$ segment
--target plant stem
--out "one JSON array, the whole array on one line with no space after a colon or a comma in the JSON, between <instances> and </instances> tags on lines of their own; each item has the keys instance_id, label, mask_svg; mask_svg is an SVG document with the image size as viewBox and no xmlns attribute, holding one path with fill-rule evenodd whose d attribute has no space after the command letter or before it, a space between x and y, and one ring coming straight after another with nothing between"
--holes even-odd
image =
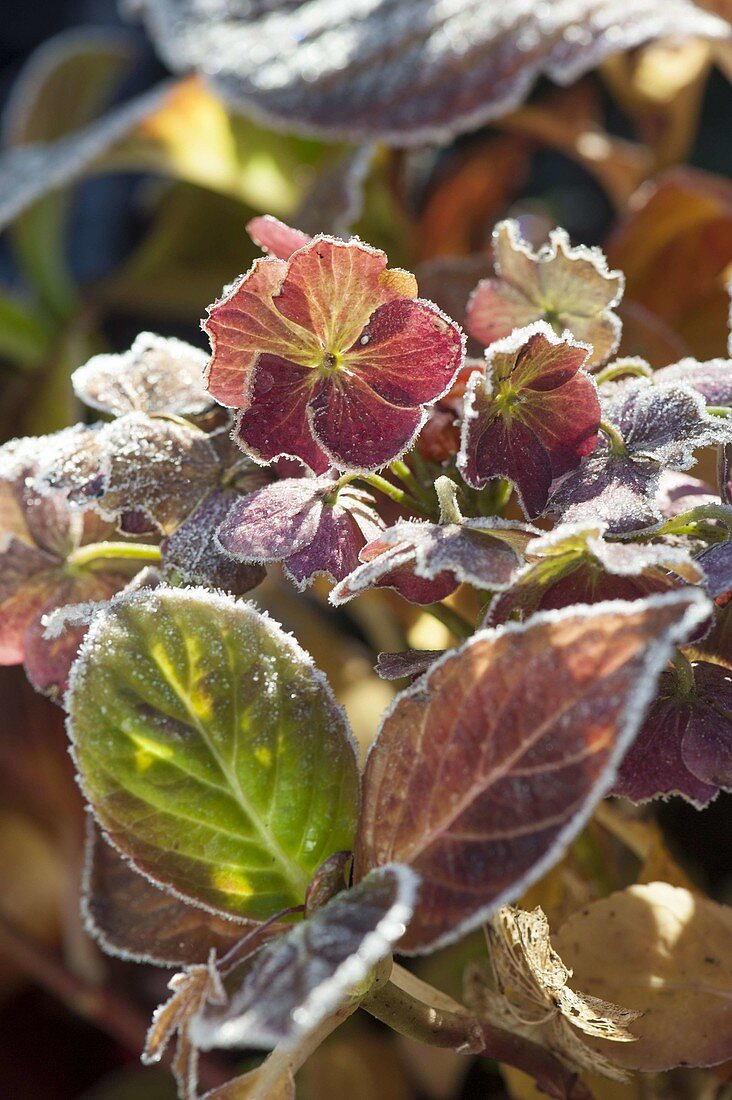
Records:
<instances>
[{"instance_id":1,"label":"plant stem","mask_svg":"<svg viewBox=\"0 0 732 1100\"><path fill-rule=\"evenodd\" d=\"M160 547L151 544L129 543L121 542L105 542L91 543L80 547L69 555L67 562L70 566L82 567L97 561L112 560L126 560L156 562L160 562L162 558Z\"/></svg>"},{"instance_id":2,"label":"plant stem","mask_svg":"<svg viewBox=\"0 0 732 1100\"><path fill-rule=\"evenodd\" d=\"M429 1045L451 1049L457 1053L478 1054L515 1067L533 1077L539 1088L553 1097L565 1100L591 1100L590 1093L573 1072L568 1069L548 1051L524 1038L481 1021L469 1014L465 1008L396 965L390 981L381 989L368 995L361 1006L399 1033Z\"/></svg>"},{"instance_id":3,"label":"plant stem","mask_svg":"<svg viewBox=\"0 0 732 1100\"><path fill-rule=\"evenodd\" d=\"M600 421L599 429L609 442L612 453L618 455L626 455L628 451L621 433L611 424L604 420Z\"/></svg>"},{"instance_id":4,"label":"plant stem","mask_svg":"<svg viewBox=\"0 0 732 1100\"><path fill-rule=\"evenodd\" d=\"M630 359L625 361L621 360L615 363L611 364L595 375L595 380L598 385L611 381L618 377L629 375L644 377L651 377L653 373L652 368L646 363L641 360L636 362Z\"/></svg>"},{"instance_id":5,"label":"plant stem","mask_svg":"<svg viewBox=\"0 0 732 1100\"><path fill-rule=\"evenodd\" d=\"M403 490L393 485L379 474L358 474L359 479L400 505L427 518L431 518L431 513L419 502Z\"/></svg>"},{"instance_id":6,"label":"plant stem","mask_svg":"<svg viewBox=\"0 0 732 1100\"><path fill-rule=\"evenodd\" d=\"M423 610L442 623L457 638L463 640L472 636L474 630L470 623L454 609L443 603L439 602L423 606Z\"/></svg>"},{"instance_id":7,"label":"plant stem","mask_svg":"<svg viewBox=\"0 0 732 1100\"><path fill-rule=\"evenodd\" d=\"M715 520L721 522L732 536L732 506L727 504L714 502L698 506L676 516L666 522L658 531L658 535L681 533L692 524L699 524L706 520Z\"/></svg>"},{"instance_id":8,"label":"plant stem","mask_svg":"<svg viewBox=\"0 0 732 1100\"><path fill-rule=\"evenodd\" d=\"M85 1019L137 1056L144 1049L149 1023L148 1017L109 988L88 984L77 977L25 935L5 915L0 915L0 951L29 978L63 1003L69 1010ZM202 1060L200 1070L201 1082L207 1088L213 1088L225 1082L230 1074L209 1059Z\"/></svg>"},{"instance_id":9,"label":"plant stem","mask_svg":"<svg viewBox=\"0 0 732 1100\"><path fill-rule=\"evenodd\" d=\"M732 416L732 408L724 406L713 406L707 405L706 410L708 414L719 417L728 417Z\"/></svg>"},{"instance_id":10,"label":"plant stem","mask_svg":"<svg viewBox=\"0 0 732 1100\"><path fill-rule=\"evenodd\" d=\"M695 681L693 667L691 663L685 655L677 648L670 660L674 668L678 685L681 691L684 696L691 696L695 690Z\"/></svg>"}]
</instances>

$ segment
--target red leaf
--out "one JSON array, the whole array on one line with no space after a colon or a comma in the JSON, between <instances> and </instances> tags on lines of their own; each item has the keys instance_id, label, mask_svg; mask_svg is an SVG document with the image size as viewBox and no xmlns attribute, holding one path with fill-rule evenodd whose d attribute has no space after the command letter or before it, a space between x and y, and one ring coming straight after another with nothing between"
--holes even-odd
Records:
<instances>
[{"instance_id":1,"label":"red leaf","mask_svg":"<svg viewBox=\"0 0 732 1100\"><path fill-rule=\"evenodd\" d=\"M708 612L708 601L698 593L689 591L630 604L616 602L539 615L526 624L479 632L462 647L436 662L425 676L400 695L384 721L367 763L356 853L356 880L374 867L396 860L414 868L421 875L420 905L399 949L416 954L452 941L518 895L557 860L613 780L616 765L635 734L674 642L687 636Z\"/></svg>"}]
</instances>

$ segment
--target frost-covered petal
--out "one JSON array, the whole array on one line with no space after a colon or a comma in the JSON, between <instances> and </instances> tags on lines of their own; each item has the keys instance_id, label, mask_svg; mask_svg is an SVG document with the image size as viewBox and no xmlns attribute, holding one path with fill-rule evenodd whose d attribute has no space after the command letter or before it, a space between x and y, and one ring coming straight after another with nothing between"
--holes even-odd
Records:
<instances>
[{"instance_id":1,"label":"frost-covered petal","mask_svg":"<svg viewBox=\"0 0 732 1100\"><path fill-rule=\"evenodd\" d=\"M728 539L725 542L714 544L701 553L697 558L698 563L704 569L707 590L713 598L719 597L732 590L732 541Z\"/></svg>"},{"instance_id":2,"label":"frost-covered petal","mask_svg":"<svg viewBox=\"0 0 732 1100\"><path fill-rule=\"evenodd\" d=\"M547 244L535 252L523 238L517 221L500 222L494 231L493 240L497 277L479 283L469 303L467 324L472 335L488 344L509 334L513 329L542 319L551 323L556 331L568 330L592 346L590 361L594 366L606 360L618 345L621 328L620 321L612 311L621 299L624 285L622 273L608 269L604 254L597 248L572 247L564 230L558 229L551 233Z\"/></svg>"},{"instance_id":3,"label":"frost-covered petal","mask_svg":"<svg viewBox=\"0 0 732 1100\"><path fill-rule=\"evenodd\" d=\"M464 422L462 445L458 460L460 470L469 485L481 489L491 478L506 477L516 485L526 512L530 516L538 516L545 509L552 480L551 460L548 453L531 429L518 420L506 421L501 415L496 416L493 403L478 392L472 394L469 390L468 403L469 412Z\"/></svg>"},{"instance_id":4,"label":"frost-covered petal","mask_svg":"<svg viewBox=\"0 0 732 1100\"><path fill-rule=\"evenodd\" d=\"M288 271L287 262L273 258L257 259L249 271L239 278L209 310L203 326L211 341L212 353L206 376L209 391L221 404L241 408L247 403L252 384L252 369L261 355L277 356L300 364L311 364L318 352L317 341L311 332L288 320L275 305L272 297L277 294Z\"/></svg>"},{"instance_id":5,"label":"frost-covered petal","mask_svg":"<svg viewBox=\"0 0 732 1100\"><path fill-rule=\"evenodd\" d=\"M670 470L664 470L659 479L655 503L664 518L670 519L694 507L709 503L718 503L719 497L707 483L688 474Z\"/></svg>"},{"instance_id":6,"label":"frost-covered petal","mask_svg":"<svg viewBox=\"0 0 732 1100\"><path fill-rule=\"evenodd\" d=\"M409 545L389 546L376 539L361 552L363 563L332 589L329 598L334 605L338 606L373 588L393 588L410 602L426 605L444 599L458 588L458 581L451 572L441 572L429 579L418 576L415 571L416 551Z\"/></svg>"},{"instance_id":7,"label":"frost-covered petal","mask_svg":"<svg viewBox=\"0 0 732 1100\"><path fill-rule=\"evenodd\" d=\"M694 708L690 716L681 749L683 763L692 775L702 782L728 790L732 787L732 675L729 669L718 665L699 663L693 667L696 687L703 702Z\"/></svg>"},{"instance_id":8,"label":"frost-covered petal","mask_svg":"<svg viewBox=\"0 0 732 1100\"><path fill-rule=\"evenodd\" d=\"M247 452L260 461L269 461L281 456L298 457L317 474L323 474L331 465L329 459L313 437L308 416L308 406L312 396L312 379L310 370L274 356L264 355L257 365L249 406L239 416L233 435Z\"/></svg>"},{"instance_id":9,"label":"frost-covered petal","mask_svg":"<svg viewBox=\"0 0 732 1100\"><path fill-rule=\"evenodd\" d=\"M95 356L72 374L71 380L76 395L88 406L116 416L135 411L157 414L195 415L211 406L211 395L205 390L203 374L208 359L204 352L179 340L144 332L137 337L129 350L120 354L102 354Z\"/></svg>"},{"instance_id":10,"label":"frost-covered petal","mask_svg":"<svg viewBox=\"0 0 732 1100\"><path fill-rule=\"evenodd\" d=\"M378 654L375 670L380 678L388 681L421 675L428 669L435 660L444 653L440 650L408 650L397 652L383 652Z\"/></svg>"},{"instance_id":11,"label":"frost-covered petal","mask_svg":"<svg viewBox=\"0 0 732 1100\"><path fill-rule=\"evenodd\" d=\"M279 561L309 545L315 537L323 508L323 501L334 488L333 480L327 477L311 478L304 477L281 480L240 498L233 504L218 531L218 539L225 551L240 560L264 562Z\"/></svg>"},{"instance_id":12,"label":"frost-covered petal","mask_svg":"<svg viewBox=\"0 0 732 1100\"><path fill-rule=\"evenodd\" d=\"M611 389L611 394L603 399L603 417L619 430L628 449L632 452L650 457L665 465L682 471L693 466L695 449L725 441L731 434L724 420L707 415L704 399L686 385L675 384L655 384L646 378L619 383Z\"/></svg>"},{"instance_id":13,"label":"frost-covered petal","mask_svg":"<svg viewBox=\"0 0 732 1100\"><path fill-rule=\"evenodd\" d=\"M600 415L600 405L596 389L590 378L581 372L559 387L541 394L540 399L526 400L521 409L521 417L524 424L534 432L549 456L553 477L557 478L577 466L580 459L593 452L597 444Z\"/></svg>"},{"instance_id":14,"label":"frost-covered petal","mask_svg":"<svg viewBox=\"0 0 732 1100\"><path fill-rule=\"evenodd\" d=\"M387 257L384 253L355 239L346 242L333 238L319 236L293 254L289 260L286 274L275 300L276 309L285 319L299 328L315 335L318 346L328 352L343 352L355 344L372 315L378 307L396 298L415 297L417 293L416 279L407 272L387 268Z\"/></svg>"},{"instance_id":15,"label":"frost-covered petal","mask_svg":"<svg viewBox=\"0 0 732 1100\"><path fill-rule=\"evenodd\" d=\"M403 298L387 303L376 310L354 346L345 357L346 368L353 371L381 396L395 405L409 407L432 402L445 393L453 382L462 362L462 336L456 325L436 309L431 303Z\"/></svg>"},{"instance_id":16,"label":"frost-covered petal","mask_svg":"<svg viewBox=\"0 0 732 1100\"><path fill-rule=\"evenodd\" d=\"M395 405L382 398L356 375L342 382L337 374L334 378L320 380L310 404L312 429L317 438L338 469L376 470L398 457L407 449L417 434L425 418L421 408L406 408Z\"/></svg>"},{"instance_id":17,"label":"frost-covered petal","mask_svg":"<svg viewBox=\"0 0 732 1100\"><path fill-rule=\"evenodd\" d=\"M606 523L611 533L623 534L654 525L660 520L661 514L655 502L660 470L659 463L651 459L614 454L604 444L600 444L594 453L584 460L581 466L567 475L558 485L551 498L550 510L561 513L565 522L580 523L591 521Z\"/></svg>"},{"instance_id":18,"label":"frost-covered petal","mask_svg":"<svg viewBox=\"0 0 732 1100\"><path fill-rule=\"evenodd\" d=\"M694 359L688 358L656 371L653 379L658 383L672 384L677 383L685 384L702 395L709 404L715 406L732 406L732 360L720 358L700 363Z\"/></svg>"},{"instance_id":19,"label":"frost-covered petal","mask_svg":"<svg viewBox=\"0 0 732 1100\"><path fill-rule=\"evenodd\" d=\"M283 260L287 260L298 249L310 243L312 239L310 235L290 226L271 215L263 215L251 219L247 224L247 231L252 240L270 255Z\"/></svg>"}]
</instances>

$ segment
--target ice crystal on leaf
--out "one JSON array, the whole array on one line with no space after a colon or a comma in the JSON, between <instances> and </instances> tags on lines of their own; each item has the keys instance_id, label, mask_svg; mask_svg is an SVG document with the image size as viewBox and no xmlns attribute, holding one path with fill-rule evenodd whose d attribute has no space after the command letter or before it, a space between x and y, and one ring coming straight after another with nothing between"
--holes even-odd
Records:
<instances>
[{"instance_id":1,"label":"ice crystal on leaf","mask_svg":"<svg viewBox=\"0 0 732 1100\"><path fill-rule=\"evenodd\" d=\"M578 466L582 458L595 450L600 419L600 405L595 382L582 370L591 349L567 336L559 338L545 321L540 321L492 344L486 351L486 375L476 372L468 383L458 467L469 485L480 488L493 478L506 477L516 486L526 515L536 516L544 512L552 481Z\"/></svg>"},{"instance_id":2,"label":"ice crystal on leaf","mask_svg":"<svg viewBox=\"0 0 732 1100\"><path fill-rule=\"evenodd\" d=\"M358 564L360 549L383 529L383 522L373 508L373 499L369 494L347 485L340 488L332 474L319 477L287 478L267 486L239 499L232 507L218 531L217 538L226 554L238 561L256 563L281 561L290 577L299 588L305 588L317 574L325 574L335 581L343 580Z\"/></svg>"},{"instance_id":3,"label":"ice crystal on leaf","mask_svg":"<svg viewBox=\"0 0 732 1100\"><path fill-rule=\"evenodd\" d=\"M131 412L158 414L193 415L203 412L213 403L204 386L203 374L207 359L204 352L176 339L167 339L151 333L141 333L128 351L118 354L102 354L95 356L73 373L71 381L77 396L87 405L102 412L117 416Z\"/></svg>"},{"instance_id":4,"label":"ice crystal on leaf","mask_svg":"<svg viewBox=\"0 0 732 1100\"><path fill-rule=\"evenodd\" d=\"M36 484L55 449L79 437L73 428L50 437L16 439L0 449L0 511L4 531L0 548L0 664L25 663L27 674L37 688L55 695L64 690L68 672L84 632L82 628L67 628L59 637L45 637L44 617L65 605L105 600L125 586L131 575L123 562L109 560L86 565L74 565L74 553L82 546L115 538L115 526L93 513L84 515L70 507L63 492L40 492Z\"/></svg>"},{"instance_id":5,"label":"ice crystal on leaf","mask_svg":"<svg viewBox=\"0 0 732 1100\"><path fill-rule=\"evenodd\" d=\"M592 346L587 363L595 367L609 358L618 346L622 324L614 310L623 295L624 281L621 271L609 271L604 256L598 248L572 247L564 229L552 230L547 245L535 252L522 237L517 221L508 220L500 223L494 230L493 239L496 276L480 282L471 296L466 323L470 335L487 345L534 321L545 320L559 336L567 329L576 339Z\"/></svg>"},{"instance_id":6,"label":"ice crystal on leaf","mask_svg":"<svg viewBox=\"0 0 732 1100\"><path fill-rule=\"evenodd\" d=\"M211 339L213 354L208 370L209 391L220 403L240 409L235 437L252 457L265 462L283 455L297 457L319 475L332 465L340 469L376 470L401 454L412 443L425 419L424 409L448 391L462 363L463 341L459 328L431 303L418 299L415 277L402 270L387 268L385 254L353 238L347 242L319 235L293 252L287 260L270 257L258 260L211 308L204 326Z\"/></svg>"},{"instance_id":7,"label":"ice crystal on leaf","mask_svg":"<svg viewBox=\"0 0 732 1100\"><path fill-rule=\"evenodd\" d=\"M723 419L709 416L702 396L687 386L676 383L659 384L643 379L617 383L605 388L602 397L602 417L618 432L614 438L602 440L593 454L559 483L553 493L550 507L570 522L590 520L606 522L611 533L624 533L651 526L660 520L661 513L657 496L660 475L665 466L681 472L692 467L696 449L729 440L731 428Z\"/></svg>"}]
</instances>

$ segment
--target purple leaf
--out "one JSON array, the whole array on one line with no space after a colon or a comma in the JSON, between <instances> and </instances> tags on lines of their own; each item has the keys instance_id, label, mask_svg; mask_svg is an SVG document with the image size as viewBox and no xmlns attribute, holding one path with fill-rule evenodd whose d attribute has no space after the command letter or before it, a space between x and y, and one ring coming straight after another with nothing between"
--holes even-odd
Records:
<instances>
[{"instance_id":1,"label":"purple leaf","mask_svg":"<svg viewBox=\"0 0 732 1100\"><path fill-rule=\"evenodd\" d=\"M694 689L690 695L680 690L674 671L663 675L659 693L636 739L621 763L612 793L625 796L636 803L662 796L679 794L699 808L704 808L720 790L732 787L732 675L729 669L716 664L699 662L694 664Z\"/></svg>"},{"instance_id":2,"label":"purple leaf","mask_svg":"<svg viewBox=\"0 0 732 1100\"><path fill-rule=\"evenodd\" d=\"M719 358L704 362L699 362L694 359L689 358L656 371L653 379L658 383L674 384L679 383L685 384L701 395L707 403L713 406L732 406L732 360Z\"/></svg>"},{"instance_id":3,"label":"purple leaf","mask_svg":"<svg viewBox=\"0 0 732 1100\"><path fill-rule=\"evenodd\" d=\"M203 0L136 0L134 8L142 13L164 61L176 72L201 71L219 95L238 109L287 127L349 140L375 137L400 145L442 142L517 108L540 74L567 85L606 56L636 47L655 37L702 36L727 38L728 25L689 0L635 0L630 6L617 0L580 0L541 7L513 0L496 8L479 0L450 0L436 5L419 0L361 0L350 8L335 0L291 0L243 5Z\"/></svg>"},{"instance_id":4,"label":"purple leaf","mask_svg":"<svg viewBox=\"0 0 732 1100\"><path fill-rule=\"evenodd\" d=\"M696 560L703 569L706 577L706 589L713 598L721 597L732 590L732 543L729 539L721 543L714 544L698 555Z\"/></svg>"},{"instance_id":5,"label":"purple leaf","mask_svg":"<svg viewBox=\"0 0 732 1100\"><path fill-rule=\"evenodd\" d=\"M226 1000L223 1004L206 1004L192 1023L191 1036L202 1050L217 1047L249 1047L268 1048L296 1044L336 1008L358 992L378 962L388 956L403 935L412 916L418 887L418 876L408 868L395 864L377 869L350 890L342 892L283 937L267 945L249 959L227 972L225 962L221 969Z\"/></svg>"},{"instance_id":6,"label":"purple leaf","mask_svg":"<svg viewBox=\"0 0 732 1100\"><path fill-rule=\"evenodd\" d=\"M384 652L378 654L375 669L380 678L386 680L397 680L408 677L412 677L423 674L438 657L442 656L443 650L409 650L401 652Z\"/></svg>"},{"instance_id":7,"label":"purple leaf","mask_svg":"<svg viewBox=\"0 0 732 1100\"><path fill-rule=\"evenodd\" d=\"M217 538L225 553L238 561L257 563L281 561L296 586L303 589L320 573L335 581L343 579L357 566L359 549L382 530L383 523L374 509L371 495L347 485L337 490L334 476L283 479L237 500L219 528Z\"/></svg>"}]
</instances>

